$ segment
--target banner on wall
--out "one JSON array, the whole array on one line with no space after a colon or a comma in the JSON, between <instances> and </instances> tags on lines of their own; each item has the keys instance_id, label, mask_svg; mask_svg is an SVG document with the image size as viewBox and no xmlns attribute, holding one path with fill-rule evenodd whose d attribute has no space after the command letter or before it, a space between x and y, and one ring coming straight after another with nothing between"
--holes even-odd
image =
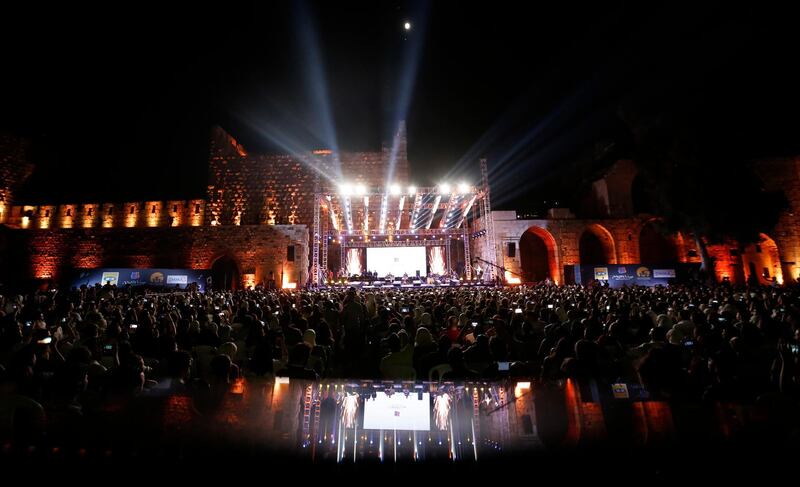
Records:
<instances>
[{"instance_id":1,"label":"banner on wall","mask_svg":"<svg viewBox=\"0 0 800 487\"><path fill-rule=\"evenodd\" d=\"M83 285L89 286L110 284L120 287L129 285L134 287L143 286L185 289L189 284L196 284L199 291L204 292L206 285L206 281L210 274L210 270L172 269L161 268L145 269L123 268L97 268L95 269L78 269L72 282L72 286L79 287Z\"/></svg>"},{"instance_id":2,"label":"banner on wall","mask_svg":"<svg viewBox=\"0 0 800 487\"><path fill-rule=\"evenodd\" d=\"M641 286L654 286L659 285L666 286L677 280L688 278L699 268L699 264L677 264L672 267L662 266L653 266L645 264L627 264L623 265L611 264L605 264L601 266L574 266L575 282L586 285L594 281L600 281L607 284L613 288L636 285Z\"/></svg>"}]
</instances>

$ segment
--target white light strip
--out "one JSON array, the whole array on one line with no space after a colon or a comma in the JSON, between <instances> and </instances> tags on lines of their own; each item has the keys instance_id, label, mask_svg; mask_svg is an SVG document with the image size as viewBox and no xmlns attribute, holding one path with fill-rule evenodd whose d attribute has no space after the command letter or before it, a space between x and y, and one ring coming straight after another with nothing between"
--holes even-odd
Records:
<instances>
[{"instance_id":1,"label":"white light strip","mask_svg":"<svg viewBox=\"0 0 800 487\"><path fill-rule=\"evenodd\" d=\"M433 205L432 204L430 218L429 218L425 228L430 229L439 205L441 200L441 195L437 195Z\"/></svg>"},{"instance_id":2,"label":"white light strip","mask_svg":"<svg viewBox=\"0 0 800 487\"><path fill-rule=\"evenodd\" d=\"M348 197L344 197L343 202L344 203L345 219L347 227L349 233L353 233L353 223L350 198Z\"/></svg>"},{"instance_id":3,"label":"white light strip","mask_svg":"<svg viewBox=\"0 0 800 487\"><path fill-rule=\"evenodd\" d=\"M389 197L388 193L384 193L382 197L380 223L379 230L381 234L385 233L386 224L388 208L388 203Z\"/></svg>"},{"instance_id":4,"label":"white light strip","mask_svg":"<svg viewBox=\"0 0 800 487\"><path fill-rule=\"evenodd\" d=\"M469 202L465 208L458 223L454 228L459 228L463 223L469 212L477 197L477 194L473 194L473 195Z\"/></svg>"},{"instance_id":5,"label":"white light strip","mask_svg":"<svg viewBox=\"0 0 800 487\"><path fill-rule=\"evenodd\" d=\"M326 198L328 202L329 213L333 227L338 233L339 229L339 220L337 215L332 201L332 198L329 194Z\"/></svg>"},{"instance_id":6,"label":"white light strip","mask_svg":"<svg viewBox=\"0 0 800 487\"><path fill-rule=\"evenodd\" d=\"M440 228L445 228L449 221L451 213L459 201L461 196L457 194L453 194L449 197L447 205L445 209L445 212L440 222Z\"/></svg>"},{"instance_id":7,"label":"white light strip","mask_svg":"<svg viewBox=\"0 0 800 487\"><path fill-rule=\"evenodd\" d=\"M414 209L412 213L412 216L410 220L410 229L415 230L418 228L417 223L417 219L419 214L419 210L421 205L422 196L417 192L414 196L414 206L413 204Z\"/></svg>"},{"instance_id":8,"label":"white light strip","mask_svg":"<svg viewBox=\"0 0 800 487\"><path fill-rule=\"evenodd\" d=\"M395 229L397 230L401 229L403 211L406 197L405 195L404 195L400 197L400 198L398 210L398 215L397 220L395 225Z\"/></svg>"}]
</instances>

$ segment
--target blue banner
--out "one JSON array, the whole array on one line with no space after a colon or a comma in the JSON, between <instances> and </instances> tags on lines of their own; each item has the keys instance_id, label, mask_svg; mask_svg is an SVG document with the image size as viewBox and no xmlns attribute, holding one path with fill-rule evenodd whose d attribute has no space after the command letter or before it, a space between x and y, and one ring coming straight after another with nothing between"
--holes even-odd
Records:
<instances>
[{"instance_id":1,"label":"blue banner","mask_svg":"<svg viewBox=\"0 0 800 487\"><path fill-rule=\"evenodd\" d=\"M635 285L642 286L654 286L659 285L666 286L676 281L687 277L698 268L700 264L675 264L671 266L667 265L627 264L622 265L616 264L604 264L602 265L587 265L575 266L575 282L586 285L594 281L604 284L608 283L609 287L616 288Z\"/></svg>"},{"instance_id":2,"label":"blue banner","mask_svg":"<svg viewBox=\"0 0 800 487\"><path fill-rule=\"evenodd\" d=\"M157 268L140 269L132 268L98 268L94 269L78 269L76 278L72 282L72 286L79 287L83 285L92 286L98 283L102 285L109 284L121 287L129 285L134 287L139 286L159 287L175 289L184 289L191 284L196 284L199 291L203 292L211 275L210 270L175 269Z\"/></svg>"}]
</instances>

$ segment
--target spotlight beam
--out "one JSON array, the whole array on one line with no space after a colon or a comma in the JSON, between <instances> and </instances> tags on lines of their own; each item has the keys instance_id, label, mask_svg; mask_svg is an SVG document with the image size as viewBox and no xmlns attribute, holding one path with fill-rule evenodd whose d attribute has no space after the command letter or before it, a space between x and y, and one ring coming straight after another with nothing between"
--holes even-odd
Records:
<instances>
[{"instance_id":1,"label":"spotlight beam","mask_svg":"<svg viewBox=\"0 0 800 487\"><path fill-rule=\"evenodd\" d=\"M402 68L399 80L399 90L396 96L397 102L394 113L395 136L391 147L387 170L386 185L390 184L394 177L397 156L399 149L399 139L397 135L404 126L418 70L427 19L427 12L428 6L427 2L421 2L418 6L419 11L414 13L416 34L408 37L404 43L405 47L403 51L401 64ZM407 21L405 31L410 32L411 24Z\"/></svg>"},{"instance_id":2,"label":"spotlight beam","mask_svg":"<svg viewBox=\"0 0 800 487\"><path fill-rule=\"evenodd\" d=\"M333 152L335 177L342 178L342 172L335 127L332 114L323 61L320 54L319 45L308 4L304 1L293 2L297 11L294 16L296 25L297 39L300 45L301 51L305 53L306 60L302 64L305 70L304 77L306 87L315 108L319 110L319 118L315 119L321 123L321 138Z\"/></svg>"},{"instance_id":3,"label":"spotlight beam","mask_svg":"<svg viewBox=\"0 0 800 487\"><path fill-rule=\"evenodd\" d=\"M398 213L396 220L395 227L398 230L402 228L402 219L403 213L406 197L405 195L402 195L399 200Z\"/></svg>"},{"instance_id":4,"label":"spotlight beam","mask_svg":"<svg viewBox=\"0 0 800 487\"><path fill-rule=\"evenodd\" d=\"M415 230L419 228L417 220L419 213L421 209L422 197L419 193L415 193L413 197L414 197L413 209L411 218L409 222L409 225L412 230Z\"/></svg>"},{"instance_id":5,"label":"spotlight beam","mask_svg":"<svg viewBox=\"0 0 800 487\"><path fill-rule=\"evenodd\" d=\"M312 156L309 148L305 147L296 139L288 135L282 130L272 124L255 124L248 120L241 120L245 123L254 131L277 146L282 150L311 170L318 174L331 185L336 184L328 169L320 164L320 159Z\"/></svg>"}]
</instances>

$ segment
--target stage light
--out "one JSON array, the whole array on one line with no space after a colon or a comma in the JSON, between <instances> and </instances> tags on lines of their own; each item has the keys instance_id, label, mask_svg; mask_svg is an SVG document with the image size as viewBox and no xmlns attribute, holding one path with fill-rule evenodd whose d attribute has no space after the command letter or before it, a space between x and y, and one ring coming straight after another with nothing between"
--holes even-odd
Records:
<instances>
[{"instance_id":1,"label":"stage light","mask_svg":"<svg viewBox=\"0 0 800 487\"><path fill-rule=\"evenodd\" d=\"M450 192L450 185L447 183L443 183L439 185L439 193L444 194L446 194Z\"/></svg>"},{"instance_id":2,"label":"stage light","mask_svg":"<svg viewBox=\"0 0 800 487\"><path fill-rule=\"evenodd\" d=\"M524 390L525 391L530 390L531 384L530 382L518 382L516 385L514 392L515 397L518 398L522 396Z\"/></svg>"},{"instance_id":3,"label":"stage light","mask_svg":"<svg viewBox=\"0 0 800 487\"><path fill-rule=\"evenodd\" d=\"M411 195L415 195L416 191L416 187L414 186L409 186L408 189L408 194Z\"/></svg>"},{"instance_id":4,"label":"stage light","mask_svg":"<svg viewBox=\"0 0 800 487\"><path fill-rule=\"evenodd\" d=\"M345 196L349 196L353 193L353 189L351 185L349 184L341 184L339 187L339 191L341 195Z\"/></svg>"},{"instance_id":5,"label":"stage light","mask_svg":"<svg viewBox=\"0 0 800 487\"><path fill-rule=\"evenodd\" d=\"M366 187L362 184L360 184L356 186L356 193L359 195L365 195L367 191Z\"/></svg>"},{"instance_id":6,"label":"stage light","mask_svg":"<svg viewBox=\"0 0 800 487\"><path fill-rule=\"evenodd\" d=\"M459 191L461 194L465 194L469 192L471 190L470 189L469 185L463 182L461 183L460 183L458 187Z\"/></svg>"},{"instance_id":7,"label":"stage light","mask_svg":"<svg viewBox=\"0 0 800 487\"><path fill-rule=\"evenodd\" d=\"M390 188L390 191L392 195L400 195L402 190L401 191L401 187L397 184L393 184Z\"/></svg>"},{"instance_id":8,"label":"stage light","mask_svg":"<svg viewBox=\"0 0 800 487\"><path fill-rule=\"evenodd\" d=\"M407 21L404 24L404 29L407 31L411 30L411 23Z\"/></svg>"}]
</instances>

